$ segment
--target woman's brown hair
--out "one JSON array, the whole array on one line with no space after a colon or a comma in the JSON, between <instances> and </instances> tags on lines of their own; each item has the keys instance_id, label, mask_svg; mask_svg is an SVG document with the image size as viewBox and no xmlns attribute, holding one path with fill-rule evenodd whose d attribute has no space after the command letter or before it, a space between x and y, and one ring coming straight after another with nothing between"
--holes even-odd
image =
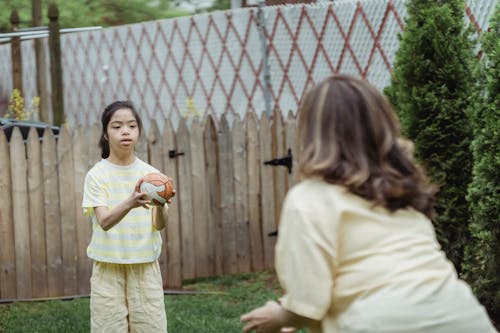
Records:
<instances>
[{"instance_id":1,"label":"woman's brown hair","mask_svg":"<svg viewBox=\"0 0 500 333\"><path fill-rule=\"evenodd\" d=\"M299 110L298 119L298 130L300 150L299 161L299 172L302 178L313 177L321 177L327 182L344 186L351 192L386 208L391 211L411 207L431 218L434 213L433 204L436 187L427 183L424 172L414 161L406 149L401 145L399 123L396 116L389 103L380 92L364 80L345 75L334 75L313 87L306 95Z\"/></svg>"}]
</instances>

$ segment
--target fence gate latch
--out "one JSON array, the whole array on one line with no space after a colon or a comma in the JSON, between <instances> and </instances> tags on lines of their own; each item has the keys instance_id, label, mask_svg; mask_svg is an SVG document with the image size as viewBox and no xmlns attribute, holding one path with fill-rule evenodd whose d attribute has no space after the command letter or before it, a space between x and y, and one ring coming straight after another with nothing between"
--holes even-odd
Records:
<instances>
[{"instance_id":1,"label":"fence gate latch","mask_svg":"<svg viewBox=\"0 0 500 333\"><path fill-rule=\"evenodd\" d=\"M177 152L174 148L173 150L169 150L168 155L171 158L176 158L178 156L185 155L185 153L183 152Z\"/></svg>"},{"instance_id":2,"label":"fence gate latch","mask_svg":"<svg viewBox=\"0 0 500 333\"><path fill-rule=\"evenodd\" d=\"M264 162L265 165L280 166L278 165L286 166L288 170L288 173L291 174L292 170L293 163L292 160L292 153L290 148L289 147L287 156L282 158L278 158L270 160Z\"/></svg>"}]
</instances>

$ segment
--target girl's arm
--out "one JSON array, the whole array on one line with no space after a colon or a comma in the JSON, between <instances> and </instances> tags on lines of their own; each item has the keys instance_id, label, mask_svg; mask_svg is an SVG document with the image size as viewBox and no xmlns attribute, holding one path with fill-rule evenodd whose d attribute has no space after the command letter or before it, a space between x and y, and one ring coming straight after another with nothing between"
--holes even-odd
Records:
<instances>
[{"instance_id":1,"label":"girl's arm","mask_svg":"<svg viewBox=\"0 0 500 333\"><path fill-rule=\"evenodd\" d=\"M161 206L155 206L153 209L153 225L156 230L161 230L165 227L167 222L168 222L168 204L165 204Z\"/></svg>"},{"instance_id":2,"label":"girl's arm","mask_svg":"<svg viewBox=\"0 0 500 333\"><path fill-rule=\"evenodd\" d=\"M115 225L120 222L123 217L134 208L142 206L147 209L148 209L147 203L148 205L151 201L146 197L146 194L134 190L130 197L125 200L111 210L107 206L103 206L95 207L94 209L97 219L101 227L106 231L113 227Z\"/></svg>"},{"instance_id":3,"label":"girl's arm","mask_svg":"<svg viewBox=\"0 0 500 333\"><path fill-rule=\"evenodd\" d=\"M242 330L246 333L254 331L261 333L296 332L297 329L305 326L312 327L317 327L318 323L317 321L298 315L283 308L281 305L274 301L268 301L265 305L246 314L241 317L241 321L247 324Z\"/></svg>"}]
</instances>

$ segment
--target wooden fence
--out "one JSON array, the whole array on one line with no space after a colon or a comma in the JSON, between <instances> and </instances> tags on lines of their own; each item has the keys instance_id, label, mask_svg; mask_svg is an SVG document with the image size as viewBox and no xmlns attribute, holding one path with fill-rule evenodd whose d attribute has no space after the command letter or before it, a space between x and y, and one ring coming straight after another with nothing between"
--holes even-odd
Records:
<instances>
[{"instance_id":1,"label":"wooden fence","mask_svg":"<svg viewBox=\"0 0 500 333\"><path fill-rule=\"evenodd\" d=\"M290 175L286 167L265 165L265 161L287 155L288 148L295 152L295 117L290 113L286 120L277 112L272 119L265 115L258 119L255 114L249 112L244 119L234 118L231 125L224 114L218 122L211 116L181 120L176 130L168 120L161 132L153 123L150 131L143 134L137 148L137 155L175 179L177 194L170 206L168 226L162 233L164 245L160 260L165 288L180 288L183 279L262 270L273 266L275 237L268 236L277 226L281 205L286 192L295 180L295 168ZM85 173L101 158L97 145L100 134L100 125L89 128L62 129L57 139L49 129L45 131L41 141L33 128L24 141L21 132L16 127L9 142L0 128L0 299L26 299L88 294L91 262L85 254L91 233L91 224L88 218L83 216L81 206Z\"/></svg>"}]
</instances>

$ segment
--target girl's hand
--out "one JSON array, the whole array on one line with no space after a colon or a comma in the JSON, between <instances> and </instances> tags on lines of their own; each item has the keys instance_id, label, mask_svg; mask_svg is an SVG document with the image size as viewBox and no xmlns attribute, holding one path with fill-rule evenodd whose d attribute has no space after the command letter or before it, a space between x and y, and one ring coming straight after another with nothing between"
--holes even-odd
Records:
<instances>
[{"instance_id":1,"label":"girl's hand","mask_svg":"<svg viewBox=\"0 0 500 333\"><path fill-rule=\"evenodd\" d=\"M268 301L265 305L250 312L242 316L240 320L246 324L243 330L246 333L254 331L258 333L292 333L296 331L296 328L292 327L285 327L286 316L286 312L276 301Z\"/></svg>"},{"instance_id":2,"label":"girl's hand","mask_svg":"<svg viewBox=\"0 0 500 333\"><path fill-rule=\"evenodd\" d=\"M137 182L135 186L135 192L141 192L140 189L140 187L144 180L144 177L141 177Z\"/></svg>"},{"instance_id":3,"label":"girl's hand","mask_svg":"<svg viewBox=\"0 0 500 333\"><path fill-rule=\"evenodd\" d=\"M141 206L145 208L145 209L149 209L149 204L151 204L151 200L148 198L146 193L142 193L140 190L140 186L143 181L143 178L141 177L136 184L133 192L129 198L130 207L133 208L139 207Z\"/></svg>"}]
</instances>

